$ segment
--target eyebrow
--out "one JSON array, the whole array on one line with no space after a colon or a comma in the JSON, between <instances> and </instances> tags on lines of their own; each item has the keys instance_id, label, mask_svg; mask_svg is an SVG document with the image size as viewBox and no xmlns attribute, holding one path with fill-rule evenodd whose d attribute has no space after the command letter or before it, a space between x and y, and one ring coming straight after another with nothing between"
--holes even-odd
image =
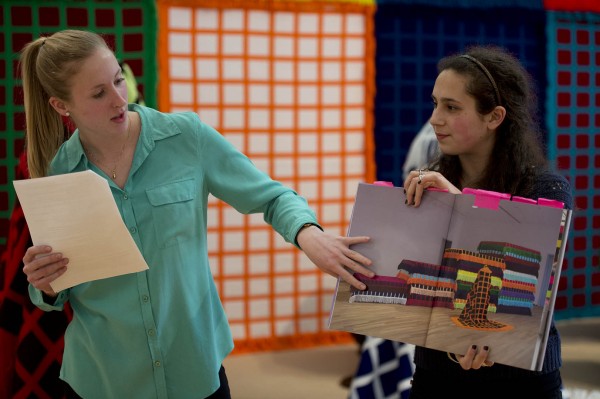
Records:
<instances>
[{"instance_id":1,"label":"eyebrow","mask_svg":"<svg viewBox=\"0 0 600 399\"><path fill-rule=\"evenodd\" d=\"M453 98L443 97L437 100L433 94L431 96L432 100L436 100L439 102L453 102L460 103L460 101Z\"/></svg>"},{"instance_id":2,"label":"eyebrow","mask_svg":"<svg viewBox=\"0 0 600 399\"><path fill-rule=\"evenodd\" d=\"M100 88L104 86L104 83L101 83L95 86L90 89L92 91L96 89ZM123 70L120 66L117 72L116 72L114 76L115 78L124 71Z\"/></svg>"}]
</instances>

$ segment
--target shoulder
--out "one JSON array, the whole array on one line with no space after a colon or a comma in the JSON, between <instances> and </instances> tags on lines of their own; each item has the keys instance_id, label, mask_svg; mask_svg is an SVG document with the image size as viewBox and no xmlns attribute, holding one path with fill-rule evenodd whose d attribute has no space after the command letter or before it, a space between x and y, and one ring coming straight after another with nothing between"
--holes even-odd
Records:
<instances>
[{"instance_id":1,"label":"shoulder","mask_svg":"<svg viewBox=\"0 0 600 399\"><path fill-rule=\"evenodd\" d=\"M194 124L201 123L199 116L194 112L190 111L176 112L162 112L152 108L136 104L130 104L130 110L137 112L143 120L147 120L155 124L163 124L168 125L172 124L177 125Z\"/></svg>"},{"instance_id":2,"label":"shoulder","mask_svg":"<svg viewBox=\"0 0 600 399\"><path fill-rule=\"evenodd\" d=\"M142 122L143 135L150 141L156 141L175 136L182 138L186 138L207 136L213 129L201 120L198 114L192 111L172 112L162 112L152 108L135 104L130 104L129 109L138 113Z\"/></svg>"},{"instance_id":3,"label":"shoulder","mask_svg":"<svg viewBox=\"0 0 600 399\"><path fill-rule=\"evenodd\" d=\"M533 193L535 198L543 198L557 200L563 202L568 210L573 208L573 200L571 186L568 180L562 175L550 169L545 169L538 172L533 187Z\"/></svg>"}]
</instances>

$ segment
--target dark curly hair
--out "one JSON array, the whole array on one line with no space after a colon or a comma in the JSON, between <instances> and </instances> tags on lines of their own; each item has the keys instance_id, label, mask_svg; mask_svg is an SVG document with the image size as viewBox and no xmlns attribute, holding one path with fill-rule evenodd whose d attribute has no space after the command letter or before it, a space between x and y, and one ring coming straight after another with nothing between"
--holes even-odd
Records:
<instances>
[{"instance_id":1,"label":"dark curly hair","mask_svg":"<svg viewBox=\"0 0 600 399\"><path fill-rule=\"evenodd\" d=\"M450 69L468 79L466 92L475 98L477 110L482 115L491 112L498 104L506 108L506 116L496 132L496 138L490 161L480 180L469 186L473 187L527 197L531 193L536 176L548 167L541 142L537 115L537 100L530 75L516 58L504 49L493 46L476 46L468 49L466 53L445 57L438 62L438 73ZM458 156L441 154L433 163L430 168L438 171L459 188L462 169Z\"/></svg>"}]
</instances>

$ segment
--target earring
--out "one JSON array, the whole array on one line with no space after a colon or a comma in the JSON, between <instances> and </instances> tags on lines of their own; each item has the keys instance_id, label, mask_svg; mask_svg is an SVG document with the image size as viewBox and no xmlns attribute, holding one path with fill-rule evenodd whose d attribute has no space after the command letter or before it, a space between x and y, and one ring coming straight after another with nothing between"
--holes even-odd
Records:
<instances>
[{"instance_id":1,"label":"earring","mask_svg":"<svg viewBox=\"0 0 600 399\"><path fill-rule=\"evenodd\" d=\"M68 111L66 111L66 115L65 113L66 117L70 117L70 112Z\"/></svg>"}]
</instances>

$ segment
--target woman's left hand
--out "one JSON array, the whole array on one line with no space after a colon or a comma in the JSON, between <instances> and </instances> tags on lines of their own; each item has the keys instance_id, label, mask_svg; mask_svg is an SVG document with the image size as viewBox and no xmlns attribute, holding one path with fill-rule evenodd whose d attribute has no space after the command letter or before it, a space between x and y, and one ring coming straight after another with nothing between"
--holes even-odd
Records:
<instances>
[{"instance_id":1,"label":"woman's left hand","mask_svg":"<svg viewBox=\"0 0 600 399\"><path fill-rule=\"evenodd\" d=\"M486 360L489 354L489 349L486 345L479 352L476 345L472 345L469 349L464 356L459 355L455 355L457 360L461 367L465 370L475 369L479 369L482 367L488 367L493 366L494 362Z\"/></svg>"},{"instance_id":2,"label":"woman's left hand","mask_svg":"<svg viewBox=\"0 0 600 399\"><path fill-rule=\"evenodd\" d=\"M360 273L369 277L373 277L374 273L365 267L371 265L371 260L350 248L351 245L368 242L370 238L365 236L355 237L346 237L336 236L323 232L316 226L309 226L301 230L296 238L298 244L311 261L320 269L326 273L336 277L340 277L345 281L358 289L365 290L365 285L352 276L352 272Z\"/></svg>"},{"instance_id":3,"label":"woman's left hand","mask_svg":"<svg viewBox=\"0 0 600 399\"><path fill-rule=\"evenodd\" d=\"M431 171L421 169L417 170L411 171L404 182L404 189L406 193L406 203L415 207L419 207L425 189L432 187L434 188L447 190L449 192L455 194L459 194L462 192L451 183L439 172Z\"/></svg>"}]
</instances>

